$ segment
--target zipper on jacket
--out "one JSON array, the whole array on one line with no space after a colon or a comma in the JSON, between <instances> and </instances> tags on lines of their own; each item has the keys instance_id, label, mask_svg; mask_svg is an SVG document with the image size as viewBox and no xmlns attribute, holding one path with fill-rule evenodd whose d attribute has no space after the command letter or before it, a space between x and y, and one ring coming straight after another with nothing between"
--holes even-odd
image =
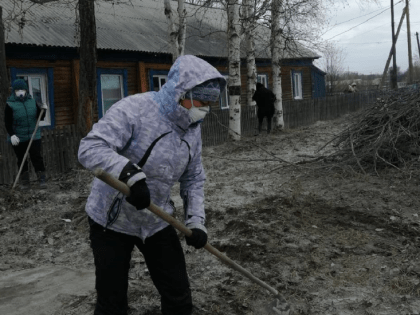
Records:
<instances>
[{"instance_id":1,"label":"zipper on jacket","mask_svg":"<svg viewBox=\"0 0 420 315\"><path fill-rule=\"evenodd\" d=\"M109 225L113 224L118 218L121 210L122 198L120 198L120 195L122 195L122 193L118 193L111 204L111 205L108 211L107 212L107 217L106 215L107 220L106 223L105 230L107 229Z\"/></svg>"},{"instance_id":2,"label":"zipper on jacket","mask_svg":"<svg viewBox=\"0 0 420 315\"><path fill-rule=\"evenodd\" d=\"M191 149L189 144L186 140L182 139L181 140L181 145L183 141L184 142L185 142L187 146L189 151L188 150L189 154L189 158L188 165L191 161Z\"/></svg>"},{"instance_id":3,"label":"zipper on jacket","mask_svg":"<svg viewBox=\"0 0 420 315\"><path fill-rule=\"evenodd\" d=\"M29 138L31 138L29 130L30 125L29 118L27 110L25 103L24 101L23 103L22 103L25 109L25 111L27 119L27 134Z\"/></svg>"}]
</instances>

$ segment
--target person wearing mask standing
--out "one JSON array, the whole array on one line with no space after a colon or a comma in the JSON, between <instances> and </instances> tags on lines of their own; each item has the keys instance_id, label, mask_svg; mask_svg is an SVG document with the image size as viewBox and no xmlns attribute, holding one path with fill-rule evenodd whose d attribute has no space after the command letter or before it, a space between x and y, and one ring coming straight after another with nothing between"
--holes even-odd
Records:
<instances>
[{"instance_id":1,"label":"person wearing mask standing","mask_svg":"<svg viewBox=\"0 0 420 315\"><path fill-rule=\"evenodd\" d=\"M158 92L149 92L126 97L113 105L80 143L78 157L81 164L89 170L101 169L130 186L131 194L128 198L98 179L94 179L86 207L90 229L90 237L96 271L96 282L97 300L94 315L126 315L128 311L127 289L132 249L136 246L143 255L152 280L161 296L162 315L191 315L193 309L192 298L183 250L175 229L166 222L146 209L151 201L170 215L175 210L170 198L171 188L176 182L180 182L180 194L183 201L185 225L194 233L185 239L187 244L198 249L204 247L207 242L207 231L205 226L204 193L205 174L202 163L201 123L209 111L209 106L218 101L227 81L215 68L205 61L194 56L186 55L178 58L170 69L167 81Z\"/></svg>"},{"instance_id":2,"label":"person wearing mask standing","mask_svg":"<svg viewBox=\"0 0 420 315\"><path fill-rule=\"evenodd\" d=\"M30 186L30 178L28 170L28 162L23 160L33 134L35 130L37 121L42 112L41 110L44 109L42 120L45 116L45 112L48 108L46 104L39 104L29 93L28 85L24 79L16 79L12 85L12 92L6 103L4 118L5 125L8 135L7 141L12 144L17 159L18 169L24 162L21 175L21 189L28 189ZM30 160L38 177L40 188L46 188L46 179L45 168L42 154L41 137L41 132L39 127L36 132L29 151Z\"/></svg>"}]
</instances>

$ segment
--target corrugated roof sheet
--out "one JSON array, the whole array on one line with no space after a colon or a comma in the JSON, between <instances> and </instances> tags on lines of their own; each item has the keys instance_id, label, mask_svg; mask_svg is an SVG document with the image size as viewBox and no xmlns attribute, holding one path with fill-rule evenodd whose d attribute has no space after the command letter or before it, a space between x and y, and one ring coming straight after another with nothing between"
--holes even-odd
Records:
<instances>
[{"instance_id":1,"label":"corrugated roof sheet","mask_svg":"<svg viewBox=\"0 0 420 315\"><path fill-rule=\"evenodd\" d=\"M97 33L97 49L105 49L136 51L156 53L170 53L168 31L168 24L164 11L163 0L132 0L124 4L113 5L109 3L97 2L95 9ZM54 2L43 5L35 5L27 1L23 1L22 8L29 8L25 17L26 21L21 34L16 22L12 22L6 26L6 43L27 44L42 46L77 47L76 4L62 4ZM187 15L187 35L185 53L199 56L224 57L228 56L226 28L227 22L225 10L204 8L186 4ZM22 9L14 7L13 0L5 0L3 6L5 21L14 13ZM262 48L257 54L259 58L269 58L269 49L266 49L268 43L257 42L256 47ZM299 46L299 54L295 58L318 58L318 56L309 50ZM260 33L266 33L269 40L269 31L263 29ZM172 2L172 10L176 9L177 2ZM286 53L284 58L293 58L291 54Z\"/></svg>"}]
</instances>

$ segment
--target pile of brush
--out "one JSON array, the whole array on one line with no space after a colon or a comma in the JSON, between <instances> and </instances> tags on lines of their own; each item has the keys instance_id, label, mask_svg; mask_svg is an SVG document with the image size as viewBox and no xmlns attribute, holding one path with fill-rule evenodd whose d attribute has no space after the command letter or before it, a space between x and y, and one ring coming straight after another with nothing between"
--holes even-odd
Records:
<instances>
[{"instance_id":1,"label":"pile of brush","mask_svg":"<svg viewBox=\"0 0 420 315\"><path fill-rule=\"evenodd\" d=\"M401 89L401 90L384 93L381 97L377 99L373 106L366 109L356 116L353 124L352 124L330 142L338 149L332 154L325 160L337 162L342 165L353 166L360 168L364 173L372 171L377 172L378 169L390 166L401 169L419 160L420 152L420 91L411 89Z\"/></svg>"}]
</instances>

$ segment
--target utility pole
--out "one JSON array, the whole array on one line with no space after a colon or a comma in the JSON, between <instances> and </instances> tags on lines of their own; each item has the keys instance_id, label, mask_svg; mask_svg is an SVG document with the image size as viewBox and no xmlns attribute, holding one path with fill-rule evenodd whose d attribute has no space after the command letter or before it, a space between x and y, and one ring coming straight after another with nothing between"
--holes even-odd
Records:
<instances>
[{"instance_id":1,"label":"utility pole","mask_svg":"<svg viewBox=\"0 0 420 315\"><path fill-rule=\"evenodd\" d=\"M420 47L419 38L419 34L420 33L416 32L417 41L418 45L419 57L420 55Z\"/></svg>"},{"instance_id":2,"label":"utility pole","mask_svg":"<svg viewBox=\"0 0 420 315\"><path fill-rule=\"evenodd\" d=\"M381 82L380 86L382 87L385 81L386 76L388 72L389 64L390 66L391 58L393 57L394 49L394 45L392 45L389 54L384 70L381 80ZM395 37L395 43L397 42L402 25L406 14L406 9L404 8L397 30Z\"/></svg>"},{"instance_id":3,"label":"utility pole","mask_svg":"<svg viewBox=\"0 0 420 315\"><path fill-rule=\"evenodd\" d=\"M412 55L411 38L410 23L409 4L409 0L406 0L406 9L407 21L406 19L407 27L407 34L408 46L408 50L409 70L409 83L411 84L413 81L413 64Z\"/></svg>"},{"instance_id":4,"label":"utility pole","mask_svg":"<svg viewBox=\"0 0 420 315\"><path fill-rule=\"evenodd\" d=\"M391 18L392 34L392 38L393 62L393 67L391 75L391 88L393 89L397 89L397 74L396 55L396 48L394 23L394 2L395 1L391 0Z\"/></svg>"}]
</instances>

